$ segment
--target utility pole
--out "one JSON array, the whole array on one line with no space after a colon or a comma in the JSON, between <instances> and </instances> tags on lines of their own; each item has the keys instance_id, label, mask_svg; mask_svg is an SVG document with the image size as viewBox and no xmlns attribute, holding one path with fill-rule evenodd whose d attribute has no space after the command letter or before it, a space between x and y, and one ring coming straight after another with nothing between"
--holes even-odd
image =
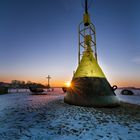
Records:
<instances>
[{"instance_id":1,"label":"utility pole","mask_svg":"<svg viewBox=\"0 0 140 140\"><path fill-rule=\"evenodd\" d=\"M46 78L48 79L47 89L48 88L50 88L50 80L51 78L49 74Z\"/></svg>"}]
</instances>

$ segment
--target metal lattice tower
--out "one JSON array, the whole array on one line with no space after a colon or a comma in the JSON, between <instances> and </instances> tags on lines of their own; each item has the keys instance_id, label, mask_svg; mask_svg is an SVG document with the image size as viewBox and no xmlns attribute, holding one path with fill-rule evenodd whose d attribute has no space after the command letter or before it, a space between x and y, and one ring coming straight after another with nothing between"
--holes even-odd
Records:
<instances>
[{"instance_id":1,"label":"metal lattice tower","mask_svg":"<svg viewBox=\"0 0 140 140\"><path fill-rule=\"evenodd\" d=\"M88 9L87 4L88 6L87 0L85 0L85 12L83 17L83 21L79 24L78 29L78 41L79 39L78 44L78 64L80 64L81 57L84 51L86 50L87 46L85 40L85 39L87 35L90 36L91 36L90 45L92 48L94 56L97 62L97 56L96 41L96 33L94 24L90 21L90 17L88 13Z\"/></svg>"}]
</instances>

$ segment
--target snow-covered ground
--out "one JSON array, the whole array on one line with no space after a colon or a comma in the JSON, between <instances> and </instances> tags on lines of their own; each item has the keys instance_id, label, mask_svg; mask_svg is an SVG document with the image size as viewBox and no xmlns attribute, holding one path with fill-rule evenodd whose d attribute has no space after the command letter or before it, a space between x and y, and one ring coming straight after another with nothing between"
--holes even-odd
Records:
<instances>
[{"instance_id":1,"label":"snow-covered ground","mask_svg":"<svg viewBox=\"0 0 140 140\"><path fill-rule=\"evenodd\" d=\"M135 104L140 105L140 90L129 89L135 94L133 95L124 95L120 94L123 89L119 89L115 91L115 92L119 99L120 100L131 104Z\"/></svg>"},{"instance_id":2,"label":"snow-covered ground","mask_svg":"<svg viewBox=\"0 0 140 140\"><path fill-rule=\"evenodd\" d=\"M69 105L63 102L63 99L65 95L60 89L57 89L53 92L48 92L48 95L30 95L29 92L25 93L13 93L0 96L0 140L61 140L140 140L140 110L136 110L132 108L125 107L109 108L91 108Z\"/></svg>"}]
</instances>

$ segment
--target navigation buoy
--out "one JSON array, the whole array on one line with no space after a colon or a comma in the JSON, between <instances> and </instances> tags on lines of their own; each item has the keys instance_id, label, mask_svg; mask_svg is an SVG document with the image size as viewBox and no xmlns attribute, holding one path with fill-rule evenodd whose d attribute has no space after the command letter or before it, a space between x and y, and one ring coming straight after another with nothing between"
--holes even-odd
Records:
<instances>
[{"instance_id":1,"label":"navigation buoy","mask_svg":"<svg viewBox=\"0 0 140 140\"><path fill-rule=\"evenodd\" d=\"M119 101L114 92L114 90L118 87L116 86L111 87L98 63L97 59L96 44L96 36L95 27L93 23L91 23L89 15L87 9L87 0L85 0L85 12L83 20L79 25L79 40L78 63L78 67L72 78L71 85L68 89L67 87L66 95L64 98L64 102L75 105L82 106L103 107L112 107L117 106L119 105ZM83 52L81 55L81 48L85 50Z\"/></svg>"}]
</instances>

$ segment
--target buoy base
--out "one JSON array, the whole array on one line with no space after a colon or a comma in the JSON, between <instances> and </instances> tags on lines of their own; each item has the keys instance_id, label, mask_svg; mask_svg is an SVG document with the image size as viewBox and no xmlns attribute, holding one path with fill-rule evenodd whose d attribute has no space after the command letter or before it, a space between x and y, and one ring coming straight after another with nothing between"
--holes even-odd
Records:
<instances>
[{"instance_id":1,"label":"buoy base","mask_svg":"<svg viewBox=\"0 0 140 140\"><path fill-rule=\"evenodd\" d=\"M72 83L72 85L71 87L67 89L67 93L65 97L64 98L64 102L67 102L65 103L81 106L98 107L112 107L119 106L119 101L111 87L106 78L92 77L81 77L79 78L74 78L71 83Z\"/></svg>"}]
</instances>

